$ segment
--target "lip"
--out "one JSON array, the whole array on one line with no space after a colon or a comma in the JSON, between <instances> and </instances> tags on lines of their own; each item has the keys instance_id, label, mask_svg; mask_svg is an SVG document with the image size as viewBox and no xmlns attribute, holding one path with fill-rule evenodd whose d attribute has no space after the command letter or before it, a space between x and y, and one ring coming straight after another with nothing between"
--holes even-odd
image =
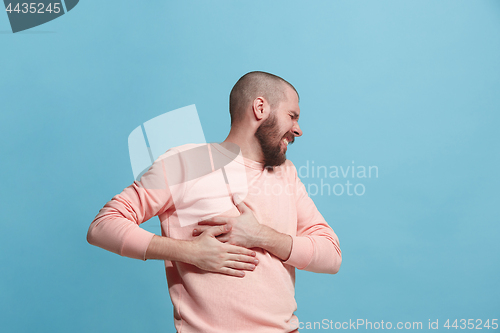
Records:
<instances>
[{"instance_id":1,"label":"lip","mask_svg":"<svg viewBox=\"0 0 500 333\"><path fill-rule=\"evenodd\" d=\"M280 143L284 150L285 150L286 152L287 148L288 145L283 142L283 138Z\"/></svg>"},{"instance_id":2,"label":"lip","mask_svg":"<svg viewBox=\"0 0 500 333\"><path fill-rule=\"evenodd\" d=\"M284 150L286 151L289 144L293 143L293 138L291 139L287 136L286 136L281 139L280 143ZM288 142L288 144L285 144L283 141L285 138Z\"/></svg>"},{"instance_id":3,"label":"lip","mask_svg":"<svg viewBox=\"0 0 500 333\"><path fill-rule=\"evenodd\" d=\"M285 139L288 141L288 145L292 144L293 142L294 144L294 136L289 134L287 134L283 136L282 139L282 140Z\"/></svg>"}]
</instances>

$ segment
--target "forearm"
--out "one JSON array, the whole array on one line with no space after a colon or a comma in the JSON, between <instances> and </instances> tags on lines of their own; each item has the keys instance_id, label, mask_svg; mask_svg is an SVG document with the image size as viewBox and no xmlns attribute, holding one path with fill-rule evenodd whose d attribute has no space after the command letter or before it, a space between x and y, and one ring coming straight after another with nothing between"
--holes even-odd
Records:
<instances>
[{"instance_id":1,"label":"forearm","mask_svg":"<svg viewBox=\"0 0 500 333\"><path fill-rule=\"evenodd\" d=\"M178 261L186 263L191 263L189 258L192 258L192 250L193 246L192 241L184 240L180 240L162 236L154 235L146 251L146 259L156 259L163 260Z\"/></svg>"},{"instance_id":2,"label":"forearm","mask_svg":"<svg viewBox=\"0 0 500 333\"><path fill-rule=\"evenodd\" d=\"M288 259L290 255L292 247L292 237L289 235L281 233L265 225L261 225L261 229L256 238L255 243L257 247L264 249L275 256L284 261Z\"/></svg>"}]
</instances>

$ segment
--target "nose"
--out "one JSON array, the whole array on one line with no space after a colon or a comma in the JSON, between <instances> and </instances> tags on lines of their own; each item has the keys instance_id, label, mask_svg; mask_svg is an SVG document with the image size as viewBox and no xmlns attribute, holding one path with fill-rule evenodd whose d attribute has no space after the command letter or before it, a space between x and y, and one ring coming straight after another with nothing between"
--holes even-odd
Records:
<instances>
[{"instance_id":1,"label":"nose","mask_svg":"<svg viewBox=\"0 0 500 333\"><path fill-rule=\"evenodd\" d=\"M300 127L297 122L293 125L292 131L296 137L298 137L302 136L303 133L301 129L300 128Z\"/></svg>"}]
</instances>

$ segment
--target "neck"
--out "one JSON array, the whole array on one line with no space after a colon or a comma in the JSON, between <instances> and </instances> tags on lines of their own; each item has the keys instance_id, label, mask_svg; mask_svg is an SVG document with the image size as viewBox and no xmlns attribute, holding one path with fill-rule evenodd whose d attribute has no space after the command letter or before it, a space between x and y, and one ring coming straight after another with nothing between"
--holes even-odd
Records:
<instances>
[{"instance_id":1,"label":"neck","mask_svg":"<svg viewBox=\"0 0 500 333\"><path fill-rule=\"evenodd\" d=\"M228 149L228 144L230 143L238 145L241 150L242 155L246 158L255 161L262 163L263 161L263 154L259 143L255 135L254 131L250 128L242 128L238 126L233 125L227 137L220 145Z\"/></svg>"}]
</instances>

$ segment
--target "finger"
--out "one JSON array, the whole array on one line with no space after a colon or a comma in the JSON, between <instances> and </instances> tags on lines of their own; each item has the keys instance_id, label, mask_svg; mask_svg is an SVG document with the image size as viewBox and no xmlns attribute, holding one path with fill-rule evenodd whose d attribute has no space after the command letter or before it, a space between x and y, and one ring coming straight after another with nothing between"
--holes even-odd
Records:
<instances>
[{"instance_id":1,"label":"finger","mask_svg":"<svg viewBox=\"0 0 500 333\"><path fill-rule=\"evenodd\" d=\"M227 234L223 234L216 237L216 238L221 242L225 243L229 241L229 236L228 238Z\"/></svg>"},{"instance_id":2,"label":"finger","mask_svg":"<svg viewBox=\"0 0 500 333\"><path fill-rule=\"evenodd\" d=\"M228 257L229 260L241 262L251 263L255 265L259 264L259 260L252 256L244 255L233 254L229 254Z\"/></svg>"},{"instance_id":3,"label":"finger","mask_svg":"<svg viewBox=\"0 0 500 333\"><path fill-rule=\"evenodd\" d=\"M227 252L229 253L236 254L240 254L250 256L255 256L256 254L254 251L247 249L243 247L232 245L227 245Z\"/></svg>"},{"instance_id":4,"label":"finger","mask_svg":"<svg viewBox=\"0 0 500 333\"><path fill-rule=\"evenodd\" d=\"M231 225L227 224L226 225L216 226L214 226L206 230L204 233L206 233L210 235L215 237L224 233L226 233L231 230Z\"/></svg>"},{"instance_id":5,"label":"finger","mask_svg":"<svg viewBox=\"0 0 500 333\"><path fill-rule=\"evenodd\" d=\"M245 276L245 272L240 270L234 269L227 267L223 267L218 271L221 273L232 276L239 277L243 277Z\"/></svg>"},{"instance_id":6,"label":"finger","mask_svg":"<svg viewBox=\"0 0 500 333\"><path fill-rule=\"evenodd\" d=\"M229 219L230 218L225 217L222 217L218 216L219 217L213 217L203 221L199 222L198 221L198 225L219 225L223 224L228 223Z\"/></svg>"},{"instance_id":7,"label":"finger","mask_svg":"<svg viewBox=\"0 0 500 333\"><path fill-rule=\"evenodd\" d=\"M246 263L237 261L228 261L225 263L225 267L227 267L239 270L243 270L252 271L255 269L255 265L250 263Z\"/></svg>"},{"instance_id":8,"label":"finger","mask_svg":"<svg viewBox=\"0 0 500 333\"><path fill-rule=\"evenodd\" d=\"M235 194L233 197L233 202L240 212L242 214L249 210L248 206L240 199L238 195Z\"/></svg>"},{"instance_id":9,"label":"finger","mask_svg":"<svg viewBox=\"0 0 500 333\"><path fill-rule=\"evenodd\" d=\"M193 236L197 236L199 235L207 230L213 226L200 226L195 229L194 228L192 234Z\"/></svg>"}]
</instances>

